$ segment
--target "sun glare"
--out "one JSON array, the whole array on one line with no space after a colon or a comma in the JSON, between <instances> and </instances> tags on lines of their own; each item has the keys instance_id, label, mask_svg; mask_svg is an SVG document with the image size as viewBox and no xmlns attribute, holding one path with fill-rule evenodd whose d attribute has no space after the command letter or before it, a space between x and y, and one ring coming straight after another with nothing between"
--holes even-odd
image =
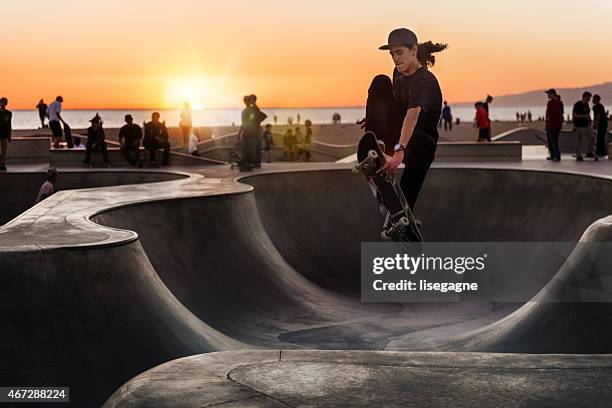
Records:
<instances>
[{"instance_id":1,"label":"sun glare","mask_svg":"<svg viewBox=\"0 0 612 408\"><path fill-rule=\"evenodd\" d=\"M193 110L200 110L204 109L206 105L211 103L214 97L212 88L210 82L203 76L187 77L173 79L169 81L166 87L166 93L165 100L167 108L181 108L185 102L189 102Z\"/></svg>"}]
</instances>

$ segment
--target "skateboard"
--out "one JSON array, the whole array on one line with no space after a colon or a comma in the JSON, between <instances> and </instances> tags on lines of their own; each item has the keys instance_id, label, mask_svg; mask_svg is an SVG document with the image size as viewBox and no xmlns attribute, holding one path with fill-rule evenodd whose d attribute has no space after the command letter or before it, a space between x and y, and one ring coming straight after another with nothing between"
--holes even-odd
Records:
<instances>
[{"instance_id":1,"label":"skateboard","mask_svg":"<svg viewBox=\"0 0 612 408\"><path fill-rule=\"evenodd\" d=\"M72 148L74 147L72 135L70 126L68 124L64 123L63 134L64 132L64 137L66 141L67 148L73 149Z\"/></svg>"},{"instance_id":2,"label":"skateboard","mask_svg":"<svg viewBox=\"0 0 612 408\"><path fill-rule=\"evenodd\" d=\"M253 167L244 161L236 152L230 150L229 154L231 169L233 169L238 168L240 172L250 171L254 168Z\"/></svg>"},{"instance_id":3,"label":"skateboard","mask_svg":"<svg viewBox=\"0 0 612 408\"><path fill-rule=\"evenodd\" d=\"M354 174L363 174L366 178L374 196L378 202L382 214L386 216L381 235L382 239L405 242L423 242L420 226L408 204L395 175L381 175L376 172L385 165L388 156L384 154L385 147L383 142L378 140L373 132L367 131L360 140L357 149L357 156L358 162L353 168Z\"/></svg>"}]
</instances>

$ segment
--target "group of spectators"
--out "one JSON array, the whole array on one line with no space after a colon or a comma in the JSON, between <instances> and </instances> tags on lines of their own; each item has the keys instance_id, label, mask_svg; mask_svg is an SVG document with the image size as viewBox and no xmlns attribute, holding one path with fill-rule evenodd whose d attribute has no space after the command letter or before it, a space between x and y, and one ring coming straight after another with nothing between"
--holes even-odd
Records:
<instances>
[{"instance_id":1,"label":"group of spectators","mask_svg":"<svg viewBox=\"0 0 612 408\"><path fill-rule=\"evenodd\" d=\"M575 157L577 161L584 161L584 157L590 158L596 161L608 154L607 132L608 128L608 116L599 96L587 91L582 94L582 98L573 105L572 114L572 122L576 137ZM559 136L563 125L564 113L564 107L560 97L555 89L550 89L546 92L548 99L546 114L546 122L547 142L550 154L547 159L558 162L561 158L559 144ZM592 108L593 114L591 118L591 100L593 104Z\"/></svg>"},{"instance_id":2,"label":"group of spectators","mask_svg":"<svg viewBox=\"0 0 612 408\"><path fill-rule=\"evenodd\" d=\"M161 165L166 167L169 163L170 146L168 132L165 123L160 121L160 114L157 112L152 112L151 121L144 123L144 134L140 126L133 122L133 117L129 114L125 115L125 124L120 130L118 136L120 147L120 151L127 161L133 166L143 167L143 158L140 154L140 142L148 152L149 156L149 163L153 166L157 164L156 152L160 149L163 151ZM95 149L101 150L103 161L110 167L104 130L102 126L102 119L97 113L90 121L91 125L87 130L87 142L85 146L85 157L84 164L91 166L91 152Z\"/></svg>"},{"instance_id":3,"label":"group of spectators","mask_svg":"<svg viewBox=\"0 0 612 408\"><path fill-rule=\"evenodd\" d=\"M289 161L304 160L302 161L309 162L311 155L311 151L313 143L313 137L312 122L309 120L305 120L305 133L302 132L300 127L296 127L295 130L288 128L283 137L283 159Z\"/></svg>"},{"instance_id":4,"label":"group of spectators","mask_svg":"<svg viewBox=\"0 0 612 408\"><path fill-rule=\"evenodd\" d=\"M243 98L245 106L242 112L242 124L238 136L239 144L241 148L242 159L248 167L252 168L257 167L261 167L262 153L266 155L266 161L270 164L272 151L275 146L271 124L266 124L262 133L261 123L268 117L260 109L257 105L257 97L254 95L248 95ZM301 159L305 161L309 161L311 156L311 150L313 142L313 136L312 123L309 119L305 121L305 135L301 130L300 126L292 127L293 120L290 119L288 128L283 136L283 156L284 160L292 161ZM298 114L298 124L300 119Z\"/></svg>"}]
</instances>

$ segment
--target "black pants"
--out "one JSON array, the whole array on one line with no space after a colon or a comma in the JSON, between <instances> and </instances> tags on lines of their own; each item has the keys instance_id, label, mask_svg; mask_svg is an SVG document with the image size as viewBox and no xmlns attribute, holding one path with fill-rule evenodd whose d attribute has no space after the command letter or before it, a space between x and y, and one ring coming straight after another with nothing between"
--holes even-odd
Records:
<instances>
[{"instance_id":1,"label":"black pants","mask_svg":"<svg viewBox=\"0 0 612 408\"><path fill-rule=\"evenodd\" d=\"M597 131L597 135L596 154L599 156L605 156L608 154L607 131L607 127L598 126Z\"/></svg>"},{"instance_id":2,"label":"black pants","mask_svg":"<svg viewBox=\"0 0 612 408\"><path fill-rule=\"evenodd\" d=\"M150 161L152 162L156 161L156 149L163 149L163 153L162 164L167 165L169 164L169 160L170 144L166 141L162 142L155 140L144 141L144 146L149 152Z\"/></svg>"},{"instance_id":3,"label":"black pants","mask_svg":"<svg viewBox=\"0 0 612 408\"><path fill-rule=\"evenodd\" d=\"M95 146L101 151L104 163L108 163L109 161L106 142L102 141L103 142L96 143ZM90 141L87 141L86 146L85 164L86 163L91 163L91 153L94 147L94 142Z\"/></svg>"},{"instance_id":4,"label":"black pants","mask_svg":"<svg viewBox=\"0 0 612 408\"><path fill-rule=\"evenodd\" d=\"M547 135L549 146L550 155L551 159L556 160L560 160L561 157L559 145L559 137L561 129L556 129L549 128L547 131Z\"/></svg>"},{"instance_id":5,"label":"black pants","mask_svg":"<svg viewBox=\"0 0 612 408\"><path fill-rule=\"evenodd\" d=\"M445 118L447 119L443 119L444 126L444 130L452 131L452 118Z\"/></svg>"},{"instance_id":6,"label":"black pants","mask_svg":"<svg viewBox=\"0 0 612 408\"><path fill-rule=\"evenodd\" d=\"M251 165L255 165L257 162L257 160L258 135L254 134L244 133L241 144L241 150L242 158L247 164Z\"/></svg>"},{"instance_id":7,"label":"black pants","mask_svg":"<svg viewBox=\"0 0 612 408\"><path fill-rule=\"evenodd\" d=\"M59 121L49 121L49 126L51 130L53 135L53 139L54 147L58 147L63 135L63 133L61 125Z\"/></svg>"},{"instance_id":8,"label":"black pants","mask_svg":"<svg viewBox=\"0 0 612 408\"><path fill-rule=\"evenodd\" d=\"M128 143L124 143L120 149L123 155L129 163L133 166L138 165L140 160L139 148L139 144Z\"/></svg>"},{"instance_id":9,"label":"black pants","mask_svg":"<svg viewBox=\"0 0 612 408\"><path fill-rule=\"evenodd\" d=\"M406 149L404 156L404 160L405 167L400 181L400 185L411 209L413 209L429 169L435 157L438 136L436 127L433 126L435 134L429 134L419 129L415 129ZM396 103L393 99L393 93L391 88L386 92L382 92L391 99L379 98L368 98L368 105L366 111L378 116L368 118L369 123L381 124L386 129L398 129L398 134L387 141L394 139L394 143L398 142L400 137L401 125L403 122L405 113L400 109L391 109L395 113L391 114L386 108ZM382 130L373 128L368 125L368 129L372 131L376 134L383 134ZM377 103L383 105L386 109L379 109L375 106L369 106ZM389 86L391 87L391 83L389 80ZM390 124L388 121L395 122Z\"/></svg>"}]
</instances>

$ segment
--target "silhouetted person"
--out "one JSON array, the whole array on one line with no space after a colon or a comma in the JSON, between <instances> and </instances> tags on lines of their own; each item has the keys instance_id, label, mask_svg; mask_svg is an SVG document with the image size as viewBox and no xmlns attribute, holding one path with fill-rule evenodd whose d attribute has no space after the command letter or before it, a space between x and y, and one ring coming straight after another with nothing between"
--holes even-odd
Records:
<instances>
[{"instance_id":1,"label":"silhouetted person","mask_svg":"<svg viewBox=\"0 0 612 408\"><path fill-rule=\"evenodd\" d=\"M527 118L528 122L532 122L533 121L533 117L531 112L529 110L527 113Z\"/></svg>"},{"instance_id":2,"label":"silhouetted person","mask_svg":"<svg viewBox=\"0 0 612 408\"><path fill-rule=\"evenodd\" d=\"M0 99L0 150L1 148L0 157L0 171L7 171L6 163L8 144L11 140L12 132L12 112L6 109L8 104L8 100L5 96Z\"/></svg>"},{"instance_id":3,"label":"silhouetted person","mask_svg":"<svg viewBox=\"0 0 612 408\"><path fill-rule=\"evenodd\" d=\"M142 136L142 131L141 127L133 123L133 118L129 113L124 117L126 124L120 129L118 137L120 144L120 150L127 161L133 166L137 166L142 167L142 159L140 155L139 149Z\"/></svg>"},{"instance_id":4,"label":"silhouetted person","mask_svg":"<svg viewBox=\"0 0 612 408\"><path fill-rule=\"evenodd\" d=\"M43 99L40 99L39 103L35 106L38 110L38 112L39 118L41 122L41 129L48 127L45 123L45 119L48 115L47 111L48 107L46 103L45 104Z\"/></svg>"},{"instance_id":5,"label":"silhouetted person","mask_svg":"<svg viewBox=\"0 0 612 408\"><path fill-rule=\"evenodd\" d=\"M293 129L289 128L288 127L285 134L283 137L284 160L293 160L294 148L294 142L295 138L293 134Z\"/></svg>"},{"instance_id":6,"label":"silhouetted person","mask_svg":"<svg viewBox=\"0 0 612 408\"><path fill-rule=\"evenodd\" d=\"M109 168L110 166L107 149L107 145L105 141L105 133L102 125L100 116L97 114L90 120L91 126L87 130L87 137L85 159L83 163L91 167L92 166L91 159L91 154L94 149L101 151L102 155L103 161Z\"/></svg>"},{"instance_id":7,"label":"silhouetted person","mask_svg":"<svg viewBox=\"0 0 612 408\"><path fill-rule=\"evenodd\" d=\"M41 186L37 195L35 203L36 204L42 201L50 196L54 193L54 185L57 179L57 171L54 167L47 170L47 177L45 182Z\"/></svg>"},{"instance_id":8,"label":"silhouetted person","mask_svg":"<svg viewBox=\"0 0 612 408\"><path fill-rule=\"evenodd\" d=\"M476 111L474 121L476 126L479 130L477 142L490 142L490 123L487 112L484 108L484 102L476 102L474 106Z\"/></svg>"},{"instance_id":9,"label":"silhouetted person","mask_svg":"<svg viewBox=\"0 0 612 408\"><path fill-rule=\"evenodd\" d=\"M184 102L184 108L180 115L180 123L179 123L182 134L182 138L183 146L187 147L189 142L189 138L191 133L192 127L192 113L190 105L188 102Z\"/></svg>"},{"instance_id":10,"label":"silhouetted person","mask_svg":"<svg viewBox=\"0 0 612 408\"><path fill-rule=\"evenodd\" d=\"M247 106L242 113L242 147L243 160L249 165L257 167L261 165L261 122L267 118L267 115L260 110L256 103L257 99L255 95L249 95L247 99Z\"/></svg>"},{"instance_id":11,"label":"silhouetted person","mask_svg":"<svg viewBox=\"0 0 612 408\"><path fill-rule=\"evenodd\" d=\"M145 124L143 145L149 152L151 165L156 163L156 149L163 149L162 165L167 166L169 163L170 143L168 141L168 132L165 123L159 121L161 115L157 112L152 113L152 120Z\"/></svg>"},{"instance_id":12,"label":"silhouetted person","mask_svg":"<svg viewBox=\"0 0 612 408\"><path fill-rule=\"evenodd\" d=\"M48 106L49 126L52 132L53 136L53 145L55 148L59 148L63 133L61 123L66 124L61 115L62 108L63 98L62 96L57 96L56 100Z\"/></svg>"},{"instance_id":13,"label":"silhouetted person","mask_svg":"<svg viewBox=\"0 0 612 408\"><path fill-rule=\"evenodd\" d=\"M393 91L394 101L399 105L400 113L394 120L399 122L400 131L395 137L393 153L382 169L382 173L392 174L402 162L406 165L399 183L411 209L415 204L422 186L435 155L439 135L437 125L440 119L443 99L436 76L427 68L434 65L436 59L433 54L446 49L446 44L435 44L431 42L419 43L415 33L405 28L400 28L391 32L388 37L388 43L378 48L388 51L394 64L393 79ZM397 128L397 125L390 125L390 129Z\"/></svg>"},{"instance_id":14,"label":"silhouetted person","mask_svg":"<svg viewBox=\"0 0 612 408\"><path fill-rule=\"evenodd\" d=\"M608 124L607 114L604 107L601 103L601 97L598 95L593 95L593 128L596 134L596 155L603 157L608 154L607 134Z\"/></svg>"},{"instance_id":15,"label":"silhouetted person","mask_svg":"<svg viewBox=\"0 0 612 408\"><path fill-rule=\"evenodd\" d=\"M304 161L309 162L311 155L311 151L314 141L312 126L312 122L308 118L305 122L306 131L305 132L304 139L301 152L304 156Z\"/></svg>"},{"instance_id":16,"label":"silhouetted person","mask_svg":"<svg viewBox=\"0 0 612 408\"><path fill-rule=\"evenodd\" d=\"M589 102L592 95L589 91L583 93L581 100L577 101L574 105L572 113L574 127L576 134L576 161L583 161L582 153L586 151L586 157L594 157L597 161L597 157L593 155L594 143L593 133L590 127L591 120Z\"/></svg>"},{"instance_id":17,"label":"silhouetted person","mask_svg":"<svg viewBox=\"0 0 612 408\"><path fill-rule=\"evenodd\" d=\"M559 145L559 136L563 125L564 109L563 104L557 94L556 89L549 89L546 93L549 99L547 103L545 118L546 120L546 129L549 151L549 158L554 161L560 161L561 157Z\"/></svg>"},{"instance_id":18,"label":"silhouetted person","mask_svg":"<svg viewBox=\"0 0 612 408\"><path fill-rule=\"evenodd\" d=\"M341 123L341 115L338 113L334 113L332 117L333 124L337 124Z\"/></svg>"},{"instance_id":19,"label":"silhouetted person","mask_svg":"<svg viewBox=\"0 0 612 408\"><path fill-rule=\"evenodd\" d=\"M271 152L274 147L274 143L272 131L272 124L266 124L265 129L262 135L262 150L266 155L267 164L271 162Z\"/></svg>"},{"instance_id":20,"label":"silhouetted person","mask_svg":"<svg viewBox=\"0 0 612 408\"><path fill-rule=\"evenodd\" d=\"M492 95L487 95L487 96L484 102L482 102L482 108L486 111L487 115L487 119L489 120L488 132L487 141L491 142L491 124L490 117L489 104L492 103L493 99Z\"/></svg>"},{"instance_id":21,"label":"silhouetted person","mask_svg":"<svg viewBox=\"0 0 612 408\"><path fill-rule=\"evenodd\" d=\"M301 118L301 116L298 112L297 117L297 124L300 124Z\"/></svg>"},{"instance_id":22,"label":"silhouetted person","mask_svg":"<svg viewBox=\"0 0 612 408\"><path fill-rule=\"evenodd\" d=\"M277 119L278 121L277 115L274 115L273 117L274 125L277 125Z\"/></svg>"},{"instance_id":23,"label":"silhouetted person","mask_svg":"<svg viewBox=\"0 0 612 408\"><path fill-rule=\"evenodd\" d=\"M444 126L444 130L447 131L452 131L452 116L451 109L446 100L443 104L442 114L442 118Z\"/></svg>"}]
</instances>

